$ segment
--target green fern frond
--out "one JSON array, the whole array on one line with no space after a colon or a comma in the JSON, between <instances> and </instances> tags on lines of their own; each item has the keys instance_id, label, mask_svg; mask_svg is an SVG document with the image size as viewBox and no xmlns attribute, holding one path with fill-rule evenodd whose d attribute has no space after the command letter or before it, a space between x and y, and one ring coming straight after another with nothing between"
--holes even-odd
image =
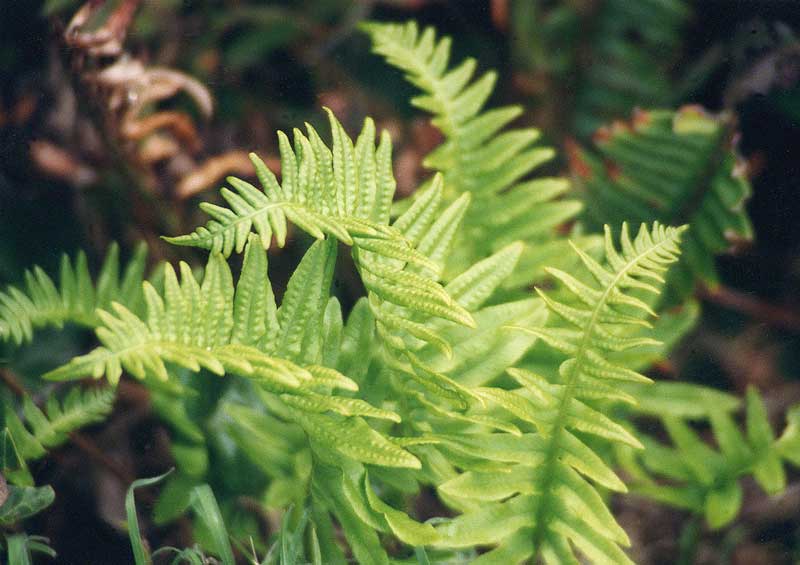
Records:
<instances>
[{"instance_id":1,"label":"green fern frond","mask_svg":"<svg viewBox=\"0 0 800 565\"><path fill-rule=\"evenodd\" d=\"M118 382L123 370L140 379L151 378L171 384L169 366L183 367L195 373L203 369L218 375L232 374L247 377L265 394L281 401L281 409L321 445L331 445L339 453L370 464L418 468L419 460L365 424L363 417L398 421L398 414L373 407L359 399L330 396L331 389L358 390L355 382L333 369L316 364L322 356L321 338L322 316L327 302L336 249L334 240L323 240L312 245L290 281L281 307L276 311L267 276L265 251L254 237L246 247L243 271L235 289L228 265L220 253L211 254L201 283L197 281L187 263L180 263L181 281L169 264L165 269L163 297L147 281L143 285L148 314L142 320L120 304L113 304L113 313L99 311L102 324L96 331L101 346L46 374L45 378L57 380L104 376L112 383ZM262 312L252 312L253 304L262 304ZM243 335L250 344L239 342Z\"/></svg>"},{"instance_id":2,"label":"green fern frond","mask_svg":"<svg viewBox=\"0 0 800 565\"><path fill-rule=\"evenodd\" d=\"M768 495L783 493L786 483L784 460L796 466L800 465L797 423L800 408L793 408L788 415L789 424L780 438L776 438L768 419L766 409L758 393L751 387L746 396L745 430L743 434L725 405L708 405L707 412L717 449L712 448L681 418L673 415L661 416L672 445L667 446L647 436L640 437L647 448L639 454L619 450L622 465L632 478L631 487L633 492L704 516L709 526L715 529L728 525L738 515L743 497L740 480L750 474Z\"/></svg>"},{"instance_id":3,"label":"green fern frond","mask_svg":"<svg viewBox=\"0 0 800 565\"><path fill-rule=\"evenodd\" d=\"M395 187L391 166L391 142L387 131L382 132L379 147L374 146L375 125L369 117L354 145L333 113L327 110L333 139L333 148L329 149L314 128L307 124L307 136L298 129L294 130L294 148L286 135L279 131L282 181L278 182L275 176L255 154L250 154L263 191L233 176L227 179L233 189L223 188L221 193L229 208L203 202L200 207L213 219L190 235L164 239L174 244L201 247L226 256L243 250L252 230L258 234L265 249L271 248L273 236L280 248L285 244L288 220L319 240L329 234L351 247L359 239L367 240L372 250L405 260L425 262L389 226L389 210Z\"/></svg>"},{"instance_id":4,"label":"green fern frond","mask_svg":"<svg viewBox=\"0 0 800 565\"><path fill-rule=\"evenodd\" d=\"M124 272L120 272L119 257L119 247L115 243L109 248L95 285L89 272L86 255L81 251L73 262L66 255L62 256L58 286L40 267L25 272L25 290L10 286L0 292L0 340L9 340L18 345L31 340L35 330L47 326L61 327L66 323L73 323L94 329L100 322L95 310L108 308L112 301L119 302L138 312L143 305L141 289L147 253L146 245L142 244L137 247Z\"/></svg>"},{"instance_id":5,"label":"green fern frond","mask_svg":"<svg viewBox=\"0 0 800 565\"><path fill-rule=\"evenodd\" d=\"M511 44L516 59L530 75L535 76L546 86L537 92L534 105L553 128L562 127L584 139L588 138L603 124L627 115L636 107L668 107L685 96L673 79L684 39L684 33L692 10L686 0L644 0L634 3L623 0L608 0L596 5L563 4L543 8L532 2L513 2L509 18ZM571 30L583 29L580 39Z\"/></svg>"},{"instance_id":6,"label":"green fern frond","mask_svg":"<svg viewBox=\"0 0 800 565\"><path fill-rule=\"evenodd\" d=\"M690 224L684 238L682 259L671 272L666 303L680 302L693 290L697 280L710 286L717 283L715 256L752 237L752 230L744 205L751 192L742 164L732 150L730 125L724 120L704 113L695 107L686 107L676 112L650 111L637 113L630 124L616 123L595 135L595 154L572 145L570 151L571 167L575 186L586 203L585 214L590 225L624 221L638 222L656 220L666 224Z\"/></svg>"},{"instance_id":7,"label":"green fern frond","mask_svg":"<svg viewBox=\"0 0 800 565\"><path fill-rule=\"evenodd\" d=\"M582 209L579 201L558 199L569 189L566 180L552 178L525 180L531 172L555 155L552 149L535 146L540 132L531 128L502 130L523 112L518 106L510 106L482 111L494 87L496 75L492 70L473 80L477 62L470 57L452 69L448 68L451 41L449 37L437 38L433 27L420 32L415 21L404 24L369 23L362 26L372 39L374 52L384 57L392 65L404 71L408 80L424 93L411 101L413 105L433 114L432 122L445 135L445 142L425 158L424 166L444 174L445 202L451 202L461 195L470 194L475 202L466 215L457 255L450 258L450 266L456 273L515 240L537 245L550 245L555 227L575 216ZM526 265L525 285L541 273L541 264Z\"/></svg>"},{"instance_id":8,"label":"green fern frond","mask_svg":"<svg viewBox=\"0 0 800 565\"><path fill-rule=\"evenodd\" d=\"M222 254L211 254L201 283L196 280L188 263L180 263L180 281L171 265L165 267L163 296L148 282L143 283L147 311L143 320L119 303L113 303L112 312L97 311L102 323L96 332L102 345L90 353L46 374L45 378L64 380L93 376L97 378L104 376L114 385L120 378L123 368L138 378L154 377L161 380L168 380L167 362L198 372L202 368L219 375L231 372L256 378L263 386L272 386L278 391L298 389L302 383L314 380L313 370L303 369L284 358L268 356L256 345L266 335L276 335L277 339L268 344L269 349L284 357L300 354L298 343L302 342L302 329L298 330L309 317L298 310L299 297L287 291L288 302L282 306L293 314L280 326L281 313L275 307L266 275L266 258L256 259L252 255L266 255L252 243L248 248L241 280L235 291L230 270ZM336 248L321 242L311 248L299 267L297 278L290 283L290 288L299 281L312 286L313 273L330 271ZM252 307L260 302L263 308L255 312ZM240 343L242 338L251 344Z\"/></svg>"},{"instance_id":9,"label":"green fern frond","mask_svg":"<svg viewBox=\"0 0 800 565\"><path fill-rule=\"evenodd\" d=\"M441 269L435 261L437 254L431 249L432 260L415 245L433 246L447 237L443 232L425 242L416 240L414 226L421 217L429 218L437 209L442 180L434 180L429 201L423 202L389 226L389 207L396 187L391 168L391 144L387 132L382 132L379 147L374 146L375 130L373 122L368 118L354 145L334 115L328 111L334 146L330 150L311 126L307 125L308 137L295 129L294 149L285 134L279 134L282 168L282 184L256 156L251 156L264 191L260 191L248 183L232 177L228 179L234 190L223 188L222 195L231 208L205 203L200 206L214 219L190 235L165 239L176 244L203 247L227 256L234 251L241 252L252 230L257 233L264 248L269 249L274 236L279 246L284 246L288 220L318 239L330 236L353 248L353 255L367 290L380 300L395 304L412 313L433 315L468 325L474 324L468 313L450 298L434 278L420 276L410 265L429 273L438 273Z\"/></svg>"},{"instance_id":10,"label":"green fern frond","mask_svg":"<svg viewBox=\"0 0 800 565\"><path fill-rule=\"evenodd\" d=\"M5 425L12 438L19 457L25 461L37 459L45 455L46 451L62 444L68 439L68 434L84 426L101 421L111 412L115 397L114 388L90 389L82 392L79 388L72 388L61 403L54 397L49 397L44 411L37 407L28 396L23 397L22 413L25 424L10 406L5 406Z\"/></svg>"},{"instance_id":11,"label":"green fern frond","mask_svg":"<svg viewBox=\"0 0 800 565\"><path fill-rule=\"evenodd\" d=\"M576 329L548 328L535 329L520 328L536 335L553 348L569 356L560 370L563 379L576 385L608 380L647 382L646 378L621 365L616 365L607 361L609 354L654 343L650 338L621 336L617 329L626 325L639 325L640 319L624 311L655 315L647 302L632 295L630 291L658 294L667 266L677 260L679 252L678 243L680 235L687 227L671 228L655 223L651 233L643 223L635 240L630 239L627 224L623 223L621 237L622 253L616 251L609 226L605 227L605 250L608 266L604 266L577 247L572 246L599 286L588 285L569 274L555 269L549 271L574 297L577 303L570 305L551 299L547 294L536 289L548 308Z\"/></svg>"},{"instance_id":12,"label":"green fern frond","mask_svg":"<svg viewBox=\"0 0 800 565\"><path fill-rule=\"evenodd\" d=\"M461 455L456 459L465 472L439 486L440 492L455 499L482 500L486 503L441 527L444 545L499 544L498 548L480 557L478 563L499 563L511 554L516 561L538 555L549 563L576 562L573 548L595 563L631 563L620 547L630 544L624 531L619 527L594 486L588 480L614 491L625 491L625 485L606 464L578 435L585 434L638 449L642 445L629 431L591 406L598 400L617 401L621 398L611 385L616 381L647 381L644 376L607 361L608 353L650 343L650 339L619 337L614 329L636 321L628 311L651 309L631 292L658 292L666 267L677 259L679 237L684 228L669 228L656 224L650 230L643 225L634 241L629 237L627 225L623 225L619 252L606 229L606 265L600 263L575 246L575 251L597 284L591 286L562 271L551 271L576 298L576 305L563 304L538 291L549 310L576 329L518 327L566 355L557 382L551 382L528 371L510 368L509 372L523 387L519 389L478 388L474 392L520 421L533 426L538 433L523 435L523 441L495 434L467 437L433 435L451 452ZM505 473L500 473L499 462L505 462Z\"/></svg>"},{"instance_id":13,"label":"green fern frond","mask_svg":"<svg viewBox=\"0 0 800 565\"><path fill-rule=\"evenodd\" d=\"M668 55L678 53L691 11L686 0L645 1L633 4L624 0L612 0L604 3L592 16L591 54L581 62L580 78L575 86L573 125L578 135L588 137L605 122L624 116L637 107L654 107L674 103L676 87L668 80L671 65L676 61ZM632 37L632 28L638 32Z\"/></svg>"}]
</instances>

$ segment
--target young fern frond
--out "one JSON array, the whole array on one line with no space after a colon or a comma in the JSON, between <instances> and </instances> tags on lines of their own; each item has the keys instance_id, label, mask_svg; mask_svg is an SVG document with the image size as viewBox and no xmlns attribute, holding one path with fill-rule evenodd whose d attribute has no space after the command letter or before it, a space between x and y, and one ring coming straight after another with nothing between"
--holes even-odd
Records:
<instances>
[{"instance_id":1,"label":"young fern frond","mask_svg":"<svg viewBox=\"0 0 800 565\"><path fill-rule=\"evenodd\" d=\"M441 268L415 247L415 233L410 227L419 216L430 218L439 204L423 203L393 224L389 224L389 210L396 184L391 169L391 144L387 132L382 132L379 147L374 146L375 126L368 118L354 145L334 115L328 111L334 146L330 150L311 126L307 124L308 136L295 129L294 149L284 134L279 134L282 169L281 184L256 155L251 156L264 191L233 177L228 179L235 191L224 188L222 194L230 208L205 203L200 205L213 219L190 235L166 239L175 244L203 247L227 256L234 251L242 250L252 230L257 233L264 248L271 247L273 235L279 246L284 246L288 220L318 239L330 236L353 248L353 255L367 290L381 300L395 304L411 313L432 315L467 325L473 324L469 314L449 297L434 278L419 276L404 266L411 265L431 273L437 273ZM433 192L441 191L441 179L434 182Z\"/></svg>"},{"instance_id":2,"label":"young fern frond","mask_svg":"<svg viewBox=\"0 0 800 565\"><path fill-rule=\"evenodd\" d=\"M534 169L554 156L553 149L535 146L540 132L531 128L502 130L523 112L520 107L512 106L482 111L494 87L496 75L492 70L472 81L476 66L475 59L468 58L453 69L448 68L451 41L447 36L438 40L432 27L420 32L415 21L404 24L369 23L362 27L371 36L374 51L386 58L390 64L404 71L408 80L424 93L411 101L413 105L433 114L432 123L442 131L446 141L425 158L424 166L444 174L445 201L450 202L464 194L470 194L475 202L466 215L457 257L451 258L451 268L456 273L515 240L538 245L557 245L563 242L553 242L553 228L575 216L582 207L578 201L557 199L569 189L566 180L551 178L524 180ZM520 285L529 284L533 277L541 274L541 265L526 263Z\"/></svg>"},{"instance_id":3,"label":"young fern frond","mask_svg":"<svg viewBox=\"0 0 800 565\"><path fill-rule=\"evenodd\" d=\"M788 425L781 437L776 438L767 417L766 409L757 392L751 388L746 395L745 434L741 432L726 406L717 403L708 405L708 414L717 449L705 443L682 418L673 415L661 416L673 446L667 446L643 434L638 434L646 448L639 455L622 448L618 450L622 466L632 478L630 485L634 493L705 516L707 524L714 529L727 525L738 516L743 497L740 480L750 474L766 493L773 496L784 491L786 483L784 461L800 467L800 405L792 409L787 413Z\"/></svg>"},{"instance_id":4,"label":"young fern frond","mask_svg":"<svg viewBox=\"0 0 800 565\"><path fill-rule=\"evenodd\" d=\"M30 341L36 329L50 326L61 328L66 322L93 328L100 323L96 310L108 308L112 301L120 302L137 313L143 307L141 285L144 273L147 251L145 244L138 246L123 272L120 272L118 245L114 244L109 248L95 285L89 272L86 255L81 251L73 262L66 255L62 256L58 286L39 266L25 272L25 290L10 286L0 292L0 340L12 341L17 345Z\"/></svg>"},{"instance_id":5,"label":"young fern frond","mask_svg":"<svg viewBox=\"0 0 800 565\"><path fill-rule=\"evenodd\" d=\"M648 339L618 337L613 329L636 320L624 311L628 309L650 310L632 291L657 292L667 266L677 259L679 238L683 228L670 228L655 224L650 231L644 224L633 241L629 238L627 226L623 226L619 253L606 229L606 266L575 248L597 285L589 285L562 271L551 271L575 297L579 305L566 305L539 292L549 310L576 329L519 327L566 355L557 382L550 382L530 372L513 368L508 372L524 387L513 391L481 387L475 392L515 417L534 426L538 433L523 435L524 443L503 442L496 434L469 441L451 436L433 436L453 450L502 464L515 463L508 476L487 465L478 465L441 486L440 492L458 498L492 501L440 528L445 545L497 543L501 546L479 558L481 563L515 562L538 554L549 563L577 563L572 547L596 563L631 563L620 547L629 543L625 532L618 526L599 494L587 479L612 490L625 491L625 485L588 445L580 439L578 432L636 448L642 445L624 428L590 406L597 401L618 401L625 398L611 386L616 381L647 381L644 376L605 360L608 352L649 344Z\"/></svg>"},{"instance_id":6,"label":"young fern frond","mask_svg":"<svg viewBox=\"0 0 800 565\"><path fill-rule=\"evenodd\" d=\"M28 396L23 397L22 411L24 422L9 405L5 405L5 427L10 434L19 457L24 461L35 460L45 455L46 451L62 444L68 439L68 434L84 426L101 421L111 412L115 397L114 388L90 389L82 392L78 387L72 389L60 403L55 397L49 397L44 411L37 407Z\"/></svg>"}]
</instances>

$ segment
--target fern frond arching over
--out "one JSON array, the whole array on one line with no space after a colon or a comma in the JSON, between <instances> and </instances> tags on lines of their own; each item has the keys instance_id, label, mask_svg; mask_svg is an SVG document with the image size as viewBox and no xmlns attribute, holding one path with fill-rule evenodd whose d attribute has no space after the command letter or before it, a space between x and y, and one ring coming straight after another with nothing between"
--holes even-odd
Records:
<instances>
[{"instance_id":1,"label":"fern frond arching over","mask_svg":"<svg viewBox=\"0 0 800 565\"><path fill-rule=\"evenodd\" d=\"M672 445L668 446L644 434L638 434L646 448L640 453L633 453L623 448L618 449L622 466L632 478L630 484L632 492L704 516L709 527L715 529L724 527L737 517L744 497L739 480L750 474L768 495L777 495L784 491L786 484L784 461L800 467L800 405L790 409L787 415L788 425L781 436L776 439L764 405L757 391L751 387L746 394L745 434L740 431L730 412L724 404L708 404L707 413L718 450L705 443L683 418L662 413L662 419Z\"/></svg>"},{"instance_id":2,"label":"fern frond arching over","mask_svg":"<svg viewBox=\"0 0 800 565\"><path fill-rule=\"evenodd\" d=\"M717 284L715 256L752 237L752 229L744 206L751 191L742 163L732 149L730 125L725 119L712 116L695 107L684 107L676 112L662 111L640 111L635 114L630 124L617 122L595 134L595 153L571 146L570 157L574 183L578 193L586 201L585 216L590 225L600 225L610 220L638 222L653 219L669 224L689 223L690 227L684 237L682 258L671 273L665 302L679 302L693 290L697 281L710 285Z\"/></svg>"},{"instance_id":3,"label":"fern frond arching over","mask_svg":"<svg viewBox=\"0 0 800 565\"><path fill-rule=\"evenodd\" d=\"M339 121L328 111L334 146L329 150L312 126L307 126L308 136L295 129L294 149L285 134L279 133L282 168L281 184L257 156L251 156L264 190L260 191L248 183L232 177L228 179L235 191L224 188L221 193L231 208L205 203L200 205L213 219L190 235L166 239L172 243L207 248L225 255L242 250L252 229L258 234L265 249L271 247L273 235L279 246L284 245L288 220L318 239L331 236L353 248L353 255L367 290L381 300L392 303L413 313L433 315L467 325L473 324L469 314L446 294L435 278L418 276L403 266L410 264L436 275L441 268L415 247L415 231L410 227L421 218L431 218L438 208L437 192L441 190L441 180L434 180L430 201L424 202L390 225L389 210L395 187L391 166L391 144L387 132L382 132L379 147L374 146L375 130L372 119L367 119L355 144L350 140Z\"/></svg>"},{"instance_id":4,"label":"fern frond arching over","mask_svg":"<svg viewBox=\"0 0 800 565\"><path fill-rule=\"evenodd\" d=\"M476 66L475 59L468 58L453 69L448 68L451 41L449 37L437 38L432 27L420 32L415 21L404 24L367 23L363 27L372 39L374 51L405 72L408 80L424 93L412 100L411 104L433 114L432 123L442 131L446 141L425 158L424 166L444 174L445 201L449 202L464 194L472 195L473 204L466 215L456 256L450 259L451 269L457 273L515 240L540 246L557 246L563 250L564 241L552 241L554 228L575 216L581 207L578 201L557 199L569 189L565 179L547 178L528 180L529 173L554 156L553 149L537 146L539 132L533 128L503 129L523 112L518 106L510 106L482 111L494 88L496 74L490 71L472 81ZM526 258L520 265L525 274L519 277L519 286L525 286L541 273L541 265Z\"/></svg>"},{"instance_id":5,"label":"fern frond arching over","mask_svg":"<svg viewBox=\"0 0 800 565\"><path fill-rule=\"evenodd\" d=\"M564 272L553 269L550 273L574 295L577 305L563 304L538 291L550 311L575 329L520 327L567 356L554 383L528 371L510 368L509 372L523 387L513 391L485 388L475 391L517 418L534 426L538 433L524 435L524 444L514 448L492 435L468 444L461 438L438 436L438 440L461 453L482 453L485 459L517 463L506 476L484 465L462 474L441 486L439 490L451 496L490 502L440 527L444 545L500 543L498 548L480 558L486 562L516 562L538 554L549 563L575 563L572 546L595 563L617 564L630 562L620 547L629 544L626 533L619 527L597 491L587 479L612 490L625 491L625 485L576 432L636 448L641 446L635 436L591 405L599 400L615 402L631 398L614 390L614 381L648 381L644 376L606 360L607 353L650 343L646 338L617 337L614 327L639 322L629 311L651 309L632 292L658 292L666 267L677 259L679 237L684 228L670 228L655 224L651 230L643 225L634 241L629 238L627 226L622 227L621 252L614 247L609 228L606 232L606 266L574 247L596 284L591 286Z\"/></svg>"},{"instance_id":6,"label":"fern frond arching over","mask_svg":"<svg viewBox=\"0 0 800 565\"><path fill-rule=\"evenodd\" d=\"M90 275L86 255L81 252L73 262L66 255L62 256L58 286L38 265L25 273L25 290L10 286L0 291L0 340L10 340L18 345L31 340L35 330L47 326L61 327L66 323L73 323L92 328L100 324L95 309L106 309L114 301L127 305L129 309L138 312L143 305L141 286L144 273L147 250L144 244L138 246L123 272L120 272L118 245L114 244L109 248L95 285Z\"/></svg>"}]
</instances>

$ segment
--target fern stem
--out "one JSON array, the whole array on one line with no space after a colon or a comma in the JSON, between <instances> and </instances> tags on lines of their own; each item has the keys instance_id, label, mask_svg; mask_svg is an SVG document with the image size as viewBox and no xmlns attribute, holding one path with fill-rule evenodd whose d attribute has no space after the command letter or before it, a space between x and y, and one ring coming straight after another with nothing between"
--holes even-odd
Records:
<instances>
[{"instance_id":1,"label":"fern stem","mask_svg":"<svg viewBox=\"0 0 800 565\"><path fill-rule=\"evenodd\" d=\"M700 536L701 522L700 514L694 514L685 524L682 529L679 539L679 551L676 565L693 565L695 560L695 556Z\"/></svg>"},{"instance_id":2,"label":"fern stem","mask_svg":"<svg viewBox=\"0 0 800 565\"><path fill-rule=\"evenodd\" d=\"M21 398L27 395L23 385L13 372L7 369L0 369L0 379L17 397Z\"/></svg>"}]
</instances>

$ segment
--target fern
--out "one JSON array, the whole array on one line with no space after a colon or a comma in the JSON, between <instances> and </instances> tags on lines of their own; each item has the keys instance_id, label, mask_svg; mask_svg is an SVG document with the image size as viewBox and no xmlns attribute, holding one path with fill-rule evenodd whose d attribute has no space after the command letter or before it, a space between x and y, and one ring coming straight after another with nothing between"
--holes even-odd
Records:
<instances>
[{"instance_id":1,"label":"fern","mask_svg":"<svg viewBox=\"0 0 800 565\"><path fill-rule=\"evenodd\" d=\"M334 146L329 150L314 129L307 125L308 138L296 129L294 150L284 134L279 134L282 164L282 185L257 157L251 156L264 189L263 193L248 183L232 177L228 179L237 192L225 188L221 192L231 209L206 203L200 206L215 219L190 235L166 239L174 244L199 246L228 255L234 250L241 251L252 228L257 232L265 249L270 247L273 233L280 247L285 244L287 219L316 238L331 236L353 247L354 257L367 289L378 298L415 312L434 315L468 325L473 323L468 314L448 297L434 280L417 276L401 267L409 263L436 273L438 267L413 247L413 234L407 227L422 213L429 215L433 208L423 205L389 226L389 209L396 185L391 170L391 144L387 132L383 132L377 150L374 145L375 129L372 121L368 118L354 146L336 118L328 111Z\"/></svg>"},{"instance_id":2,"label":"fern","mask_svg":"<svg viewBox=\"0 0 800 565\"><path fill-rule=\"evenodd\" d=\"M165 238L176 245L190 245L222 252L225 256L242 251L252 229L257 232L265 249L271 247L273 234L280 248L285 244L287 233L287 219L318 239L331 235L348 245L355 245L355 239L370 240L387 254L397 254L405 260L422 260L410 250L403 251L404 241L388 228L389 210L395 186L391 168L391 143L387 132L383 132L378 149L374 145L375 129L373 121L367 118L358 140L354 145L332 113L328 111L334 146L330 150L311 126L307 125L308 137L298 129L294 130L295 149L283 131L278 133L282 167L282 182L278 183L277 179L257 156L250 154L264 192L234 177L227 178L236 191L225 188L220 192L231 208L204 203L200 207L213 218L206 226L187 236Z\"/></svg>"},{"instance_id":3,"label":"fern","mask_svg":"<svg viewBox=\"0 0 800 565\"><path fill-rule=\"evenodd\" d=\"M32 479L26 468L26 462L38 459L44 456L48 450L59 446L68 440L69 434L87 425L104 420L112 410L116 391L110 388L90 389L83 392L78 388L72 388L60 403L53 395L48 399L44 411L37 407L29 396L23 396L21 419L9 404L4 405L4 422L5 426L2 449L2 473L19 484L32 485Z\"/></svg>"},{"instance_id":4,"label":"fern","mask_svg":"<svg viewBox=\"0 0 800 565\"><path fill-rule=\"evenodd\" d=\"M104 312L99 313L103 323L96 331L102 344L92 352L46 374L45 379L62 380L104 375L112 384L118 381L123 368L136 377L169 381L168 363L197 372L203 369L218 375L230 373L249 377L260 387L277 395L296 413L296 418L316 435L349 438L337 448L347 452L357 452L365 442L374 441L372 461L380 461L382 455L398 464L416 466L413 457L380 438L373 438L365 427L358 436L359 420L345 422L337 427L318 419L317 413L330 411L346 417L361 416L396 419L396 415L376 409L359 400L321 395L317 391L333 387L354 390L355 383L334 370L311 363L304 366L296 364L312 359L318 344L309 341L305 325L311 323L312 287L322 294L329 281L335 250L329 242L321 242L311 248L300 265L280 309L276 309L268 285L265 254L254 241L247 248L245 266L235 293L229 268L220 254L211 254L202 283L198 283L185 263L181 264L181 282L170 265L166 267L163 298L149 283L145 283L147 320L140 319L118 303L114 305L115 315ZM261 337L275 333L275 341L261 342ZM303 306L305 313L299 311L301 297L311 301ZM253 309L257 302L263 303L264 310Z\"/></svg>"},{"instance_id":5,"label":"fern","mask_svg":"<svg viewBox=\"0 0 800 565\"><path fill-rule=\"evenodd\" d=\"M593 226L610 220L647 221L653 218L668 224L687 223L691 226L684 237L683 256L670 278L668 303L682 301L698 280L709 285L717 284L714 256L752 237L752 229L744 207L750 188L742 165L730 148L730 133L724 121L705 114L694 107L685 107L677 112L653 111L636 113L631 124L617 123L595 135L597 155L573 146L570 155L574 184L586 203L586 219Z\"/></svg>"},{"instance_id":6,"label":"fern","mask_svg":"<svg viewBox=\"0 0 800 565\"><path fill-rule=\"evenodd\" d=\"M680 52L683 36L691 11L686 0L646 0L636 3L619 0L610 0L599 4L575 5L563 2L545 7L532 2L513 2L509 23L512 27L511 40L516 57L545 87L537 108L547 121L584 139L589 137L603 124L629 114L635 107L659 107L671 105L677 100L679 88L672 78L676 57ZM584 30L579 38L574 32L578 29Z\"/></svg>"},{"instance_id":7,"label":"fern","mask_svg":"<svg viewBox=\"0 0 800 565\"><path fill-rule=\"evenodd\" d=\"M221 253L211 254L201 284L182 263L180 283L172 267L166 266L163 297L145 282L146 320L140 319L116 303L115 314L100 313L103 325L96 331L102 346L45 376L56 380L105 375L113 382L119 378L122 368L140 378L170 383L171 367L183 367L195 372L204 369L212 373L241 375L255 385L254 394L279 419L301 428L314 456L312 480L326 484L325 494L311 496L346 525L345 533L358 555L359 544L375 535L357 522L347 525L349 499L336 498L337 489L350 488L353 477L367 473L362 464L393 468L419 469L420 461L391 438L369 425L364 418L394 422L401 420L395 412L373 406L359 398L334 394L332 390L357 391L357 384L331 367L315 364L323 361L326 348L323 318L326 304L336 249L332 240L319 241L310 248L290 281L281 308L276 308L266 273L266 254L254 236L246 247L244 266L238 283L234 289L231 273ZM384 507L376 497L368 503L402 523L384 520L375 528L393 531L403 539L431 529L398 516L401 512Z\"/></svg>"},{"instance_id":8,"label":"fern","mask_svg":"<svg viewBox=\"0 0 800 565\"><path fill-rule=\"evenodd\" d=\"M742 434L726 407L717 403L708 405L708 415L718 451L704 442L690 426L672 410L661 412L664 425L673 445L669 447L645 435L640 435L646 449L639 455L620 449L620 457L623 467L632 477L632 491L665 504L689 510L699 515L704 515L709 526L715 529L725 526L737 517L742 501L742 491L739 481L750 474L769 495L779 494L785 489L786 479L783 461L800 467L800 406L790 410L787 417L789 424L780 438L775 438L762 401L756 391L750 388L746 397L746 433Z\"/></svg>"},{"instance_id":9,"label":"fern","mask_svg":"<svg viewBox=\"0 0 800 565\"><path fill-rule=\"evenodd\" d=\"M573 126L578 135L589 136L605 122L626 115L636 107L655 107L673 102L675 88L668 82L669 65L675 62L664 55L679 52L682 33L689 18L690 11L685 0L650 1L634 4L621 0L613 0L603 4L593 16L593 36L591 56L585 61L574 102Z\"/></svg>"},{"instance_id":10,"label":"fern","mask_svg":"<svg viewBox=\"0 0 800 565\"><path fill-rule=\"evenodd\" d=\"M25 291L12 285L0 292L0 340L9 340L18 345L31 340L35 329L50 326L60 328L67 322L93 328L99 324L96 309L107 309L112 301L123 303L136 312L142 307L141 283L143 279L147 251L144 245L138 246L124 272L120 273L118 245L113 244L109 249L97 279L96 285L92 283L85 254L81 252L73 262L64 254L61 260L59 286L39 267L25 273Z\"/></svg>"},{"instance_id":11,"label":"fern","mask_svg":"<svg viewBox=\"0 0 800 565\"><path fill-rule=\"evenodd\" d=\"M558 200L569 189L566 180L553 178L526 180L530 173L555 155L552 149L535 146L540 132L531 128L502 130L522 113L521 108L514 106L482 111L495 86L496 74L491 71L472 81L476 66L475 59L468 58L453 69L448 69L451 38L437 39L432 27L420 33L414 21L404 24L369 23L362 26L372 39L374 51L405 72L408 80L424 93L411 101L413 105L433 114L432 122L445 136L445 142L425 158L424 166L443 173L446 203L464 194L472 195L473 203L466 215L456 255L450 259L451 272L456 273L514 241L520 240L532 246L556 247L538 250L539 255L526 255L516 280L516 286L524 286L541 275L541 255L564 253L564 241L552 241L554 228L572 218L581 210L576 200Z\"/></svg>"},{"instance_id":12,"label":"fern","mask_svg":"<svg viewBox=\"0 0 800 565\"><path fill-rule=\"evenodd\" d=\"M597 401L624 401L625 395L617 393L611 383L647 381L644 376L605 360L609 351L622 350L650 343L646 338L617 337L614 328L637 321L625 311L631 309L649 310L648 306L630 291L657 292L663 270L677 258L680 230L655 224L650 232L644 225L632 242L624 225L621 234L622 253L616 250L606 229L606 267L575 247L577 253L599 286L588 286L569 274L554 269L550 272L571 291L583 306L569 306L538 292L549 309L577 329L543 328L522 328L566 355L558 382L552 383L527 371L513 369L509 371L524 387L515 391L484 389L478 392L518 418L535 426L538 433L522 435L522 439L507 442L494 435L472 440L441 436L437 438L461 453L500 463L498 467L479 465L439 487L446 494L479 500L497 501L513 496L504 502L490 502L440 528L447 544L501 543L498 548L480 558L481 563L502 563L522 560L537 553L550 563L576 562L569 543L596 563L629 563L619 546L628 544L628 538L614 520L596 490L584 477L612 490L625 491L625 485L574 432L579 432L640 448L639 441L618 424L590 406ZM495 475L510 462L517 463L507 473Z\"/></svg>"},{"instance_id":13,"label":"fern","mask_svg":"<svg viewBox=\"0 0 800 565\"><path fill-rule=\"evenodd\" d=\"M424 160L434 173L412 197L395 206L390 137L368 118L354 141L330 111L331 145L312 127L278 135L282 171L279 180L256 155L250 155L262 188L231 176L218 204L200 204L209 221L189 234L165 240L210 251L204 269L166 265L156 282L143 280L144 252L141 247L122 275L114 246L93 285L85 256L63 260L59 285L37 268L26 275L26 289L11 287L0 293L0 339L25 344L37 328L74 323L94 329L97 342L92 350L43 376L60 382L102 377L113 386L84 392L75 385L61 403L51 398L43 411L24 397L20 414L6 404L1 473L13 482L33 484L25 464L64 442L74 429L103 419L112 409L115 385L127 374L147 389L153 411L170 430L173 465L154 508L154 522L164 524L193 508L198 547L174 551L176 558L199 563L209 553L232 565L235 546L270 563L384 563L419 562L627 564L629 539L608 508L608 494L629 489L611 466L620 463L634 492L705 515L713 527L722 526L739 512L741 478L752 474L767 492L779 492L786 482L784 464L800 465L800 413L791 410L787 429L776 439L755 392L748 392L745 435L732 419L739 402L732 396L686 383L655 383L641 373L696 321L697 304L686 300L651 325L665 282L680 300L697 278L713 283L713 255L722 249L727 230L750 234L741 208L749 187L738 175L723 122L691 110L639 114L634 124L599 132L596 154L573 149L572 165L584 202L569 200L567 180L530 177L554 152L539 145L536 129L508 127L522 112L517 106L485 110L497 77L492 71L476 77L473 58L449 68L450 39L412 24L366 24L377 52L423 92L412 103L431 114L445 141ZM578 95L580 103L601 114L629 102L629 90L647 94L626 75L643 64L609 14L626 10L627 21L643 9L605 2L599 25L615 32L600 73L585 77L623 95L600 109ZM282 291L272 289L267 252L290 238L290 224L314 238ZM365 296L341 303L331 293L340 245L349 248ZM17 490L0 523L25 518L52 502L52 490ZM135 480L125 501L136 563L152 559L139 527L133 491L163 478ZM447 510L423 523L411 501L424 492L435 493ZM639 415L661 417L673 444L666 446L636 428ZM683 22L682 0L664 0L652 12L669 15L670 30ZM709 419L719 450L707 446L686 422ZM261 536L265 510L282 523L269 537ZM233 253L244 255L237 277L227 261ZM674 39L645 30L646 44ZM678 260L682 238L687 251L675 273L666 269ZM18 555L27 552L23 538L11 537ZM624 220L643 221L634 238ZM653 200L659 208L659 222L649 224ZM561 235L565 222L572 229L571 241ZM602 236L583 233L603 224ZM572 223L585 203L584 222ZM545 280L531 297L526 289ZM665 227L691 220L692 227Z\"/></svg>"}]
</instances>

